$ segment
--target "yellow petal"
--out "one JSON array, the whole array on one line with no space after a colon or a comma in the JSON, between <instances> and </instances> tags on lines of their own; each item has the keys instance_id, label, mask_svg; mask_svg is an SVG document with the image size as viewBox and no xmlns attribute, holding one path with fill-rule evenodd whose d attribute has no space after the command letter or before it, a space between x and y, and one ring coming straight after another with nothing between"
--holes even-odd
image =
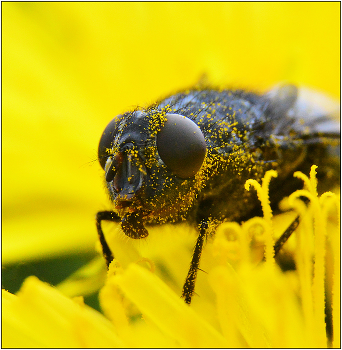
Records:
<instances>
[{"instance_id":1,"label":"yellow petal","mask_svg":"<svg viewBox=\"0 0 342 350\"><path fill-rule=\"evenodd\" d=\"M124 273L115 277L116 282L128 298L134 302L142 312L145 317L156 325L160 330L173 339L175 339L180 347L190 347L194 348L199 347L228 347L228 342L214 328L200 317L176 294L167 287L163 282L150 272L137 265L131 264Z\"/></svg>"},{"instance_id":2,"label":"yellow petal","mask_svg":"<svg viewBox=\"0 0 342 350\"><path fill-rule=\"evenodd\" d=\"M11 295L7 292L3 290L2 331L3 347L18 348L25 347L42 348L99 347L123 347L124 345L117 336L112 324L99 313L88 307L65 297L54 288L40 281L34 277L29 277L25 282L17 296Z\"/></svg>"}]
</instances>

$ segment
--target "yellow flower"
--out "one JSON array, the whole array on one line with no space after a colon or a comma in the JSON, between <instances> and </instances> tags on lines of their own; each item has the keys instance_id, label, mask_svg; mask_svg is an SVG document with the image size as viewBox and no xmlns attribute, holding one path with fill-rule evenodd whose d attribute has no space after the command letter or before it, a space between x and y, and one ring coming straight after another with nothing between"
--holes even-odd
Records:
<instances>
[{"instance_id":1,"label":"yellow flower","mask_svg":"<svg viewBox=\"0 0 342 350\"><path fill-rule=\"evenodd\" d=\"M153 260L162 266L156 272L151 259L145 258L124 268L115 260L111 263L106 282L100 293L101 307L111 323L100 314L83 304L79 299L73 301L33 277L28 278L17 296L4 292L3 301L3 338L5 347L190 347L219 347L286 348L339 346L340 333L339 312L340 308L339 281L339 233L338 220L327 232L328 214L338 216L339 202L333 193L325 193L318 199L316 191L315 166L313 166L310 180L301 173L294 174L304 180L307 189L294 192L289 198L289 203L295 207L308 222L308 217L315 225L311 230L304 224L297 234L294 254L297 270L284 272L273 262L273 256L267 257L265 263L255 260L250 249L256 222L272 232L275 228L267 216L257 222L254 218L240 226L235 223L225 223L220 226L213 241L208 243L203 255L202 266L207 273L199 276L196 290L198 294L190 307L178 297L183 279L171 271L171 265L183 260L183 252L177 251L177 258L163 257ZM269 214L267 188L274 171L265 175L262 188L254 182L248 182L257 188L262 199L264 212ZM331 311L333 338L326 333L325 314L325 301ZM295 197L306 196L313 202L311 208L304 209ZM272 233L265 233L265 252L274 245ZM160 245L148 249L150 254L155 254ZM325 263L324 255L333 259L331 265ZM313 251L307 241L314 238ZM327 240L327 244L322 244L322 239ZM327 292L323 289L325 281Z\"/></svg>"},{"instance_id":2,"label":"yellow flower","mask_svg":"<svg viewBox=\"0 0 342 350\"><path fill-rule=\"evenodd\" d=\"M49 258L86 253L95 256L94 246L97 240L94 218L96 211L111 208L102 185L102 173L96 159L98 141L104 127L113 116L137 105L146 105L167 94L196 83L204 72L213 85L242 87L263 91L284 80L323 91L335 98L339 98L339 26L340 16L338 3L43 3L3 3L2 61L3 193L2 259L5 268ZM294 247L296 259L303 256L298 273L282 273L274 263L254 267L257 248L250 252L242 242L230 241L220 234L207 246L200 266L208 273L199 273L193 305L189 309L179 298L196 234L187 225L154 227L145 242L132 242L125 237L113 234L115 255L123 270L112 268L101 294L101 305L110 322L100 313L62 295L52 287L30 277L16 295L3 292L3 347L118 347L130 346L163 347L188 346L302 346L327 344L322 335L322 280L316 276L314 283L317 293L310 294L311 282L310 276L312 247L302 244L307 240L312 243L313 230L306 215L302 217L307 229L301 231L299 244L288 241L288 248ZM326 259L326 279L331 287L327 293L332 310L334 334L339 330L338 320L339 250L329 240L338 241L335 222L329 218ZM58 286L67 295L84 295L101 287L105 277L103 261L99 258ZM175 324L165 316L175 314L182 322ZM154 270L154 274L134 263L143 257L139 264ZM321 220L326 220L326 209L322 209ZM322 251L317 251L318 257L322 262Z\"/></svg>"}]
</instances>

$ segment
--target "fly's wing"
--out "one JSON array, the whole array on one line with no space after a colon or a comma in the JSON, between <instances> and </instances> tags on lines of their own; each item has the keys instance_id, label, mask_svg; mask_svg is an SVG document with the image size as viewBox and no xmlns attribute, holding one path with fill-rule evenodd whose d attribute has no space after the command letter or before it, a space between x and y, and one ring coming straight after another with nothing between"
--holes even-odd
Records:
<instances>
[{"instance_id":1,"label":"fly's wing","mask_svg":"<svg viewBox=\"0 0 342 350\"><path fill-rule=\"evenodd\" d=\"M308 89L301 88L298 92L298 97L294 107L294 114L298 116L304 120L306 125L309 127L312 133L320 133L333 136L336 135L340 135L340 123L339 119L340 115L340 108L338 103L324 95Z\"/></svg>"},{"instance_id":2,"label":"fly's wing","mask_svg":"<svg viewBox=\"0 0 342 350\"><path fill-rule=\"evenodd\" d=\"M333 100L321 94L311 90L302 88L299 89L292 85L279 86L267 93L264 97L266 98L265 111L271 121L268 125L270 134L275 143L282 150L284 162L288 161L287 168L291 166L307 174L313 164L318 165L318 172L317 177L321 182L321 192L325 191L332 188L324 188L325 184L332 186L339 183L340 179L340 122L339 118L340 112L339 104ZM291 148L294 154L298 153L298 159L289 157Z\"/></svg>"},{"instance_id":3,"label":"fly's wing","mask_svg":"<svg viewBox=\"0 0 342 350\"><path fill-rule=\"evenodd\" d=\"M299 138L307 140L311 139L310 143L320 142L321 137L325 137L333 139L340 139L340 119L339 121L340 112L339 103L322 94L306 88L297 88L292 85L280 85L269 92L264 96L267 98L266 111L272 115L274 121L272 133L275 135L287 135L295 133Z\"/></svg>"}]
</instances>

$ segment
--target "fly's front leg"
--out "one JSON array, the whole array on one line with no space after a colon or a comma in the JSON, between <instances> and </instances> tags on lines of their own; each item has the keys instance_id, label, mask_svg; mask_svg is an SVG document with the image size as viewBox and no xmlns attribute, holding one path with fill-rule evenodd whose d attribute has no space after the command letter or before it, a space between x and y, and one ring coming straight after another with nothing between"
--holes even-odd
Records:
<instances>
[{"instance_id":1,"label":"fly's front leg","mask_svg":"<svg viewBox=\"0 0 342 350\"><path fill-rule=\"evenodd\" d=\"M207 232L209 224L209 220L203 220L199 226L199 235L197 239L192 258L189 270L184 285L183 284L182 296L187 304L191 304L191 299L194 293L196 279L203 247L204 242Z\"/></svg>"},{"instance_id":2,"label":"fly's front leg","mask_svg":"<svg viewBox=\"0 0 342 350\"><path fill-rule=\"evenodd\" d=\"M96 225L100 242L101 243L103 255L106 261L107 269L109 265L114 258L113 254L108 245L102 230L101 223L101 221L106 220L106 221L119 222L122 220L120 218L115 212L111 211L101 211L96 214Z\"/></svg>"}]
</instances>

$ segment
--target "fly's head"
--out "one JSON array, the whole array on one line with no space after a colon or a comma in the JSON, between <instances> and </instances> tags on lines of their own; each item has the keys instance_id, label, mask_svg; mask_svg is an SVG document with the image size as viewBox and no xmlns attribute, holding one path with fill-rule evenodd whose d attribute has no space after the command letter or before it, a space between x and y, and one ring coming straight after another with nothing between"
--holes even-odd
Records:
<instances>
[{"instance_id":1,"label":"fly's head","mask_svg":"<svg viewBox=\"0 0 342 350\"><path fill-rule=\"evenodd\" d=\"M105 172L106 185L115 210L121 218L121 225L125 234L132 238L144 238L149 234L143 225L146 223L160 223L169 221L173 222L182 220L191 207L201 186L201 169L206 153L206 142L200 128L191 120L183 116L171 112L168 108L158 109L153 107L147 110L138 110L115 117L106 127L100 140L98 152L99 162Z\"/></svg>"}]
</instances>

